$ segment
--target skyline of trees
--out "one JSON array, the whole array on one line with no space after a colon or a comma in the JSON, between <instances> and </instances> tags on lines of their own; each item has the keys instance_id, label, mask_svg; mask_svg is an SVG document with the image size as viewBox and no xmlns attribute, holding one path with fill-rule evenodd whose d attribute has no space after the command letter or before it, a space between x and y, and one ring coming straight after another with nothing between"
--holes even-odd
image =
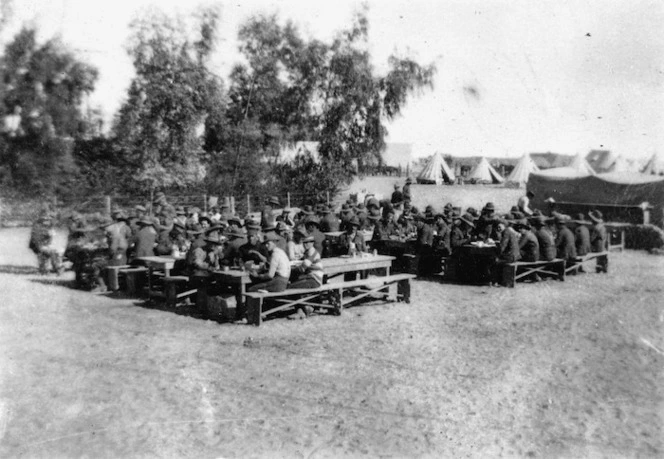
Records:
<instances>
[{"instance_id":1,"label":"skyline of trees","mask_svg":"<svg viewBox=\"0 0 664 459\"><path fill-rule=\"evenodd\" d=\"M193 27L186 27L182 17L170 17L158 12L132 21L128 49L135 71L125 100L115 116L110 134L99 136L100 113L83 109L82 99L93 91L99 71L81 61L55 38L38 45L34 29L25 28L6 46L2 58L0 90L5 128L0 148L0 180L4 188L39 182L38 193L61 193L77 184L84 188L136 190L195 187L226 194L276 192L288 185L296 189L314 186L333 193L364 165L380 165L387 122L398 116L409 97L431 87L436 67L421 65L407 57L391 56L387 74L376 75L367 46L368 26L366 6L358 11L347 29L342 29L330 43L303 36L293 21L283 21L276 15L255 15L243 23L238 33L239 47L245 61L235 65L226 83L208 67L215 48L220 17L218 8L202 8L193 17ZM303 140L319 141L319 160L308 156L285 166L277 161L281 146ZM73 158L75 162L45 181L43 158L52 157L51 170ZM65 153L49 148L49 139L73 139Z\"/></svg>"}]
</instances>

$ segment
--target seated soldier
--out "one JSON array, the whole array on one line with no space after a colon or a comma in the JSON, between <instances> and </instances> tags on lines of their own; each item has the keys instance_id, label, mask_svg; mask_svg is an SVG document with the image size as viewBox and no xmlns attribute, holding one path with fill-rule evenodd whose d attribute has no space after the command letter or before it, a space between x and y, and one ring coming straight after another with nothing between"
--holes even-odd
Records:
<instances>
[{"instance_id":1,"label":"seated soldier","mask_svg":"<svg viewBox=\"0 0 664 459\"><path fill-rule=\"evenodd\" d=\"M291 277L293 280L288 286L288 288L317 288L322 285L324 276L321 255L314 249L314 237L308 236L303 239L303 243L305 248L304 256L301 263L292 269ZM313 310L305 310L307 313Z\"/></svg>"},{"instance_id":2,"label":"seated soldier","mask_svg":"<svg viewBox=\"0 0 664 459\"><path fill-rule=\"evenodd\" d=\"M515 228L521 235L519 242L519 247L522 261L529 262L535 262L539 261L540 253L540 249L538 240L531 230L531 227L525 219L515 224Z\"/></svg>"}]
</instances>

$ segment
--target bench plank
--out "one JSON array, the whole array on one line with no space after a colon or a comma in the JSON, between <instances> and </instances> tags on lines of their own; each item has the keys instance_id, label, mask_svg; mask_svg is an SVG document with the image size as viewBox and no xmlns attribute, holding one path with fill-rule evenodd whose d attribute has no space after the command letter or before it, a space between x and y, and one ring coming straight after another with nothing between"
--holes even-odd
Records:
<instances>
[{"instance_id":1,"label":"bench plank","mask_svg":"<svg viewBox=\"0 0 664 459\"><path fill-rule=\"evenodd\" d=\"M565 261L562 259L555 259L549 261L545 260L534 262L527 262L519 261L511 263L504 263L502 271L502 284L507 287L514 288L517 281L535 274L541 274L549 277L553 277L561 281L565 281Z\"/></svg>"},{"instance_id":2,"label":"bench plank","mask_svg":"<svg viewBox=\"0 0 664 459\"><path fill-rule=\"evenodd\" d=\"M280 311L293 308L300 305L308 305L320 308L330 309L339 314L345 306L369 295L379 293L387 299L398 299L400 294L405 302L410 302L410 280L417 276L410 274L397 274L393 275L326 284L314 289L290 289L280 292L245 292L249 314L254 325L259 326L262 322L263 318ZM266 298L278 304L278 306L267 311L262 310L263 304ZM352 289L360 294L344 299L343 292Z\"/></svg>"}]
</instances>

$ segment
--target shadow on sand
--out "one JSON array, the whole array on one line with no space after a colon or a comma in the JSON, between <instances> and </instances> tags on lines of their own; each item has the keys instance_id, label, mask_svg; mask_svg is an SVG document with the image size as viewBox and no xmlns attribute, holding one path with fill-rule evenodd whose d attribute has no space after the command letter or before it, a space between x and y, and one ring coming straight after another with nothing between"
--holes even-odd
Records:
<instances>
[{"instance_id":1,"label":"shadow on sand","mask_svg":"<svg viewBox=\"0 0 664 459\"><path fill-rule=\"evenodd\" d=\"M38 269L36 266L20 265L0 265L0 273L11 274L16 274L27 275L38 274Z\"/></svg>"}]
</instances>

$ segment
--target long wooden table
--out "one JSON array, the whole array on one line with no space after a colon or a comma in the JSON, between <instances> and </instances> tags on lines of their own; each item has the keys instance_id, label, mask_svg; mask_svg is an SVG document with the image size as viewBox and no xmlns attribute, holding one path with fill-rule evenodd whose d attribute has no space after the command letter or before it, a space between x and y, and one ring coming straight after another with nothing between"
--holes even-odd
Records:
<instances>
[{"instance_id":1,"label":"long wooden table","mask_svg":"<svg viewBox=\"0 0 664 459\"><path fill-rule=\"evenodd\" d=\"M359 277L359 273L363 271L379 269L385 269L385 276L389 276L394 257L382 255L364 254L353 257L346 256L326 258L322 258L323 270L324 274L327 279L332 279L343 274L350 273L357 273L355 278ZM244 301L247 287L252 282L249 271L243 270L236 268L228 268L230 269L215 270L210 273L213 281L222 285L232 286L232 290L236 297L238 304ZM297 266L297 262L292 262L293 266Z\"/></svg>"},{"instance_id":2,"label":"long wooden table","mask_svg":"<svg viewBox=\"0 0 664 459\"><path fill-rule=\"evenodd\" d=\"M170 276L170 272L174 267L176 262L182 258L167 256L149 256L147 257L138 257L137 259L144 263L148 270L148 293L149 297L165 297L165 293L163 291L155 289L154 280L153 276L154 276L156 272L163 273L164 278Z\"/></svg>"}]
</instances>

